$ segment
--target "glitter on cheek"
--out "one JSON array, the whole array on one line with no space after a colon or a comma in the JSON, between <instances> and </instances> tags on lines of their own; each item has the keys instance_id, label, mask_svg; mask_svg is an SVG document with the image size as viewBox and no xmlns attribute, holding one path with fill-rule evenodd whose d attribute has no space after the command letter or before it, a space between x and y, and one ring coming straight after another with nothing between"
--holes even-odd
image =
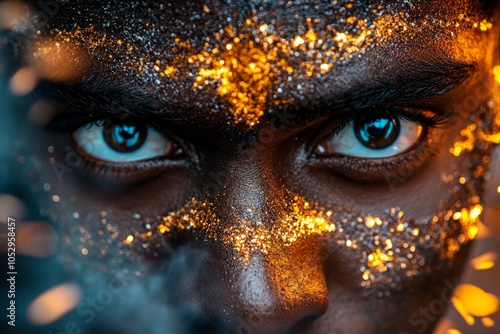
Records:
<instances>
[{"instance_id":1,"label":"glitter on cheek","mask_svg":"<svg viewBox=\"0 0 500 334\"><path fill-rule=\"evenodd\" d=\"M333 210L328 210L295 195L288 210L275 224L268 227L241 219L236 226L225 227L215 213L215 208L210 202L200 202L193 198L185 207L164 217L162 222L156 227L159 233L156 237L174 236L180 233L192 233L197 239L219 241L234 252L234 260L248 264L252 256L258 253L272 257L276 248L288 247L303 239L313 235L321 235L324 239L324 243L344 247L356 254L360 276L360 285L365 288L367 294L376 292L401 290L410 284L413 277L428 274L433 270L445 269L453 260L460 247L475 236L471 231L478 221L478 214L481 209L480 205L473 206L470 210L462 209L463 216L454 218L451 210L440 216L417 220L404 218L404 213L397 209L388 210L383 216L378 217L371 215L355 213L352 209L338 207ZM141 248L141 244L155 243L155 236L139 234L137 239L132 236L127 237L125 244L133 249Z\"/></svg>"}]
</instances>

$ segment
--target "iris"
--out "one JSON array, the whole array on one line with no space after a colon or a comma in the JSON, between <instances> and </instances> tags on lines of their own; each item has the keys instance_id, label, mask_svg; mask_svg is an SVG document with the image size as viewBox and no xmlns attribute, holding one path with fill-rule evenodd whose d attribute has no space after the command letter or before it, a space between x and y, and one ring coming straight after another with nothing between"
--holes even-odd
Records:
<instances>
[{"instance_id":1,"label":"iris","mask_svg":"<svg viewBox=\"0 0 500 334\"><path fill-rule=\"evenodd\" d=\"M365 146L372 149L382 149L386 148L395 142L399 136L401 127L398 118L378 118L360 122L355 122L354 129L355 134L359 141Z\"/></svg>"}]
</instances>

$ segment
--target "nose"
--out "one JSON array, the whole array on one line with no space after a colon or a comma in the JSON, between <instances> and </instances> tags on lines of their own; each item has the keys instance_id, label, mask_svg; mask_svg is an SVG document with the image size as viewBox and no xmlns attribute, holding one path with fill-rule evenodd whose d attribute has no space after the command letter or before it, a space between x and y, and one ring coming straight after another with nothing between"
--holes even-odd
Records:
<instances>
[{"instance_id":1,"label":"nose","mask_svg":"<svg viewBox=\"0 0 500 334\"><path fill-rule=\"evenodd\" d=\"M234 282L231 286L229 295L234 297L226 301L234 311L228 325L237 333L283 333L290 332L304 322L311 321L320 316L326 311L328 304L327 290L321 266L315 260L315 254L300 247L293 247L296 249L282 249L274 250L265 255L254 255L247 264L236 265L233 269L233 275L229 281Z\"/></svg>"},{"instance_id":2,"label":"nose","mask_svg":"<svg viewBox=\"0 0 500 334\"><path fill-rule=\"evenodd\" d=\"M328 292L321 255L321 249L318 237L298 238L292 243L286 242L280 234L280 225L297 223L289 219L293 198L273 175L277 175L271 169L247 162L232 167L233 172L227 181L226 196L217 198L216 213L227 232L223 250L215 253L222 257L216 263L221 266L223 291L222 295L216 297L219 302L209 305L210 312L226 325L231 333L283 333L290 332L300 325L321 316L328 307Z\"/></svg>"}]
</instances>

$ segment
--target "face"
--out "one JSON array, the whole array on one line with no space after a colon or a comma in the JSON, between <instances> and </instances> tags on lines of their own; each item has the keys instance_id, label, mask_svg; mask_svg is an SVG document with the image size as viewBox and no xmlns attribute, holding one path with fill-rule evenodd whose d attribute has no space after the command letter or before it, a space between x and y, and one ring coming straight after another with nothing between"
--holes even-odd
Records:
<instances>
[{"instance_id":1,"label":"face","mask_svg":"<svg viewBox=\"0 0 500 334\"><path fill-rule=\"evenodd\" d=\"M314 1L305 3L271 2L126 2L119 4L74 1L62 6L34 36L19 42L19 58L41 81L33 95L22 150L29 159L20 169L32 176L32 191L36 196L41 214L56 225L63 242L60 257L90 291L113 276L140 290L151 311L162 314L169 305L209 328L262 333L358 333L415 332L421 328L409 319L416 310L432 301L460 271L468 242L476 236L484 174L488 167L490 146L485 137L492 130L495 108L490 73L494 60L494 27L477 2L451 6L441 1L413 4L407 1L367 4ZM182 316L169 314L167 321L149 315L142 317L155 326L166 326ZM130 291L120 295L132 308ZM431 331L435 317L424 328Z\"/></svg>"}]
</instances>

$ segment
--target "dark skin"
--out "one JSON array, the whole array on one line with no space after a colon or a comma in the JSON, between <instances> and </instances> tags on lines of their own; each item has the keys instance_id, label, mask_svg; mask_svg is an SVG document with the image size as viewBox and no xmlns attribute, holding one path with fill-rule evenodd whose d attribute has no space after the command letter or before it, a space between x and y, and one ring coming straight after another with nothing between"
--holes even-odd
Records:
<instances>
[{"instance_id":1,"label":"dark skin","mask_svg":"<svg viewBox=\"0 0 500 334\"><path fill-rule=\"evenodd\" d=\"M436 21L453 21L465 11L474 19L486 17L474 3L451 9L443 0L409 9L398 2L375 11L354 7L352 16L344 5L327 5L318 0L318 7L280 4L263 5L204 3L126 7L116 17L119 7L109 11L89 3L63 7L50 26L70 34L82 69L70 81L45 78L38 92L54 106L57 115L49 127L37 130L28 150L40 160L64 163L68 150L80 158L66 170L44 162L38 171L41 184L51 183L50 195L40 201L60 227L72 257L98 272L128 267L152 274L172 265L180 276L173 284L175 306L193 307L206 318L233 333L244 329L261 333L348 333L429 332L440 316L423 314L424 325L410 320L412 314L441 294L445 279L452 281L460 271L466 246L454 251L451 259L444 260L436 248L417 249L414 256L429 259L408 276L409 270L372 269L376 279L362 279L367 255L375 252L375 248L353 235L357 229L323 230L286 242L274 237L247 252L221 236L232 227L262 226L266 232L290 216L296 195L326 210L352 211L355 217L386 216L385 210L400 208L409 219L438 216L457 200L468 199L481 191L481 180L470 167L481 165L470 151L457 157L449 153L474 114L480 114L490 100L488 74L492 65L494 30L482 31L464 23L457 29L430 24L428 29L401 28L411 22L421 23L426 13L434 13ZM326 31L330 23L336 37L344 31L358 37L346 20L351 16L381 25L381 13L391 14L408 11L409 17L379 28L362 43L345 41L351 49L338 48L327 57L331 68L310 76L302 65L314 61L300 49L285 59L296 72L286 74L279 65L280 54L260 67L265 77L253 78L236 66L233 75L250 84L250 88L235 88L246 97L234 102L222 91L224 72L211 72L200 80L209 82L197 89L194 78L215 66L198 59L193 66L187 59L214 47L221 50L214 62L233 58L250 67L245 58L269 54L269 46L229 47L235 36L216 33L231 24L241 36L247 36L267 22L274 26L269 34L300 45L295 36L306 36L308 18L312 19L315 31ZM445 115L441 126L421 124L425 134L396 155L406 158L380 157L366 163L365 157L336 159L335 152L328 152L328 142L354 113L360 119L381 110L397 118L405 107L420 115ZM129 122L144 122L155 126L173 145L166 154L149 160L154 162L105 163L85 150L74 135L76 130L98 119L110 120L102 128L118 124L117 115ZM174 225L172 231L149 240L134 234L138 224L134 214L160 230L161 218L186 207L191 198L210 204L210 210L196 203L193 232ZM102 210L119 233L104 254L99 252L110 235L100 234ZM450 183L443 182L443 176L457 172L472 182L451 195ZM61 115L83 118L72 130L58 131ZM128 53L116 46L133 40L134 50ZM84 228L91 241L82 241L74 226ZM58 41L52 29L40 33L50 42ZM430 243L439 236L423 227L419 235L429 235ZM302 203L299 217L315 216ZM197 221L218 219L217 224L199 227ZM190 45L175 50L175 37ZM105 34L110 37L104 42L89 42L89 35L98 40ZM161 60L162 76L154 69L155 59ZM186 256L188 265L175 266L181 256ZM467 108L471 95L475 100L475 110ZM74 22L84 33L74 35ZM108 263L121 258L124 262L115 266ZM175 66L174 74L167 74L168 65ZM487 155L487 145L475 155ZM130 235L134 236L129 246L124 241ZM248 114L242 114L240 104L247 108ZM69 219L65 212L78 212ZM350 248L351 239L359 248ZM65 201L70 209L58 205ZM50 145L55 153L46 153Z\"/></svg>"}]
</instances>

